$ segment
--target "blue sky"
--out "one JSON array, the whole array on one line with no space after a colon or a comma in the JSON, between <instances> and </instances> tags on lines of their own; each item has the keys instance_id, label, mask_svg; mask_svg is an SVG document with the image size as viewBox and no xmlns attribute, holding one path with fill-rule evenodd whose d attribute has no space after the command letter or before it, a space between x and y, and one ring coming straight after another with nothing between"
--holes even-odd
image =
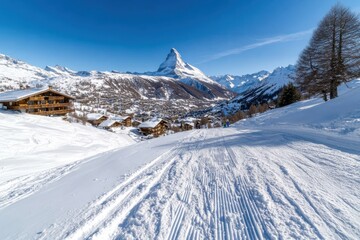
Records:
<instances>
[{"instance_id":1,"label":"blue sky","mask_svg":"<svg viewBox=\"0 0 360 240\"><path fill-rule=\"evenodd\" d=\"M85 1L73 0L52 1L34 0L1 0L0 5L0 53L2 53L40 67L59 64L77 70L110 70L143 72L156 70L172 47L176 48L187 62L203 70L207 75L252 73L263 69L272 70L276 67L295 63L300 52L307 45L313 29L334 4L339 2L356 12L360 13L360 0L253 0L249 1L231 0L189 0L175 1L163 0L103 1L89 0Z\"/></svg>"}]
</instances>

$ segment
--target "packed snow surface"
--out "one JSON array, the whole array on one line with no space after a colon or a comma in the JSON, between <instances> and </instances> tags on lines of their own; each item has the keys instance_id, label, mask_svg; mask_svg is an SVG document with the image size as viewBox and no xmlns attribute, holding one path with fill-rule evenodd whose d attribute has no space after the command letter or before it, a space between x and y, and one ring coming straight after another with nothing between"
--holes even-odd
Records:
<instances>
[{"instance_id":1,"label":"packed snow surface","mask_svg":"<svg viewBox=\"0 0 360 240\"><path fill-rule=\"evenodd\" d=\"M354 87L332 101L324 102L318 99L307 100L282 108L271 110L254 118L242 121L228 128L194 130L138 143L77 162L70 167L64 166L33 176L37 190L23 198L24 188L14 188L0 200L0 239L360 239L360 142L360 87ZM45 181L50 175L57 179L49 182ZM53 156L54 162L62 158ZM2 204L12 199L11 204Z\"/></svg>"}]
</instances>

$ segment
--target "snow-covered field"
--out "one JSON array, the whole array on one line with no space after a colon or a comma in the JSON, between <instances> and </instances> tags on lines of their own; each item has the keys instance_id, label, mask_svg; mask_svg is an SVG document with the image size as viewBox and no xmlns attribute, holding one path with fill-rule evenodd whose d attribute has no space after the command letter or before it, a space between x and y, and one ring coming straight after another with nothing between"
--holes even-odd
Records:
<instances>
[{"instance_id":1,"label":"snow-covered field","mask_svg":"<svg viewBox=\"0 0 360 240\"><path fill-rule=\"evenodd\" d=\"M242 121L229 128L194 130L134 144L79 161L75 164L49 169L46 174L33 173L34 181L25 182L27 186L34 185L29 194L21 187L7 189L0 200L0 239L293 239L360 239L360 233L360 118L360 88L357 81L338 98L325 103L318 99L304 101L279 109L272 110L254 118ZM54 180L44 181L50 174ZM13 134L6 134L7 138L17 137ZM58 157L51 155L56 162Z\"/></svg>"}]
</instances>

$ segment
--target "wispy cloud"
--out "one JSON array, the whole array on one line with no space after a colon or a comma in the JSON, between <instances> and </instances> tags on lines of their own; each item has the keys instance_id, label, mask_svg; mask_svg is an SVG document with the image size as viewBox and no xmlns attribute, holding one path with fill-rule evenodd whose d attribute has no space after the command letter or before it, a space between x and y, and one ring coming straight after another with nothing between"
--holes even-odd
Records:
<instances>
[{"instance_id":1,"label":"wispy cloud","mask_svg":"<svg viewBox=\"0 0 360 240\"><path fill-rule=\"evenodd\" d=\"M232 49L215 54L209 58L200 63L204 63L208 62L228 56L232 55L236 55L246 51L264 46L277 43L293 41L302 39L306 36L312 33L314 29L309 29L309 30L283 35L281 35L263 39L258 42L241 47Z\"/></svg>"}]
</instances>

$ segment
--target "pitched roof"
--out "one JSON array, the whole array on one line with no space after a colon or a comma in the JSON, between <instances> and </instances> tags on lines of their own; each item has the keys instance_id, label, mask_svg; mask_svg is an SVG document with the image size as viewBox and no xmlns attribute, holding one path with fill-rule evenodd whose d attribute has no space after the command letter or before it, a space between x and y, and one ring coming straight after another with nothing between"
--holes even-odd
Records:
<instances>
[{"instance_id":1,"label":"pitched roof","mask_svg":"<svg viewBox=\"0 0 360 240\"><path fill-rule=\"evenodd\" d=\"M88 121L89 120L98 120L103 117L107 117L106 116L98 113L90 113L86 115Z\"/></svg>"},{"instance_id":2,"label":"pitched roof","mask_svg":"<svg viewBox=\"0 0 360 240\"><path fill-rule=\"evenodd\" d=\"M113 120L116 120L121 122L131 117L129 116L115 116L110 118Z\"/></svg>"},{"instance_id":3,"label":"pitched roof","mask_svg":"<svg viewBox=\"0 0 360 240\"><path fill-rule=\"evenodd\" d=\"M185 121L184 124L187 124L193 127L194 127L194 123L189 121Z\"/></svg>"},{"instance_id":4,"label":"pitched roof","mask_svg":"<svg viewBox=\"0 0 360 240\"><path fill-rule=\"evenodd\" d=\"M147 121L146 121L142 123L137 127L140 128L153 128L157 126L161 121L165 121L161 119L152 119Z\"/></svg>"},{"instance_id":5,"label":"pitched roof","mask_svg":"<svg viewBox=\"0 0 360 240\"><path fill-rule=\"evenodd\" d=\"M53 92L54 93L62 95L72 99L74 99L75 98L71 96L54 90L49 88L30 88L28 89L17 90L2 92L4 93L0 93L0 102L10 102L17 101L36 95L49 91Z\"/></svg>"},{"instance_id":6,"label":"pitched roof","mask_svg":"<svg viewBox=\"0 0 360 240\"><path fill-rule=\"evenodd\" d=\"M101 127L110 127L115 123L117 122L122 123L116 120L109 119L104 121L98 126Z\"/></svg>"}]
</instances>

